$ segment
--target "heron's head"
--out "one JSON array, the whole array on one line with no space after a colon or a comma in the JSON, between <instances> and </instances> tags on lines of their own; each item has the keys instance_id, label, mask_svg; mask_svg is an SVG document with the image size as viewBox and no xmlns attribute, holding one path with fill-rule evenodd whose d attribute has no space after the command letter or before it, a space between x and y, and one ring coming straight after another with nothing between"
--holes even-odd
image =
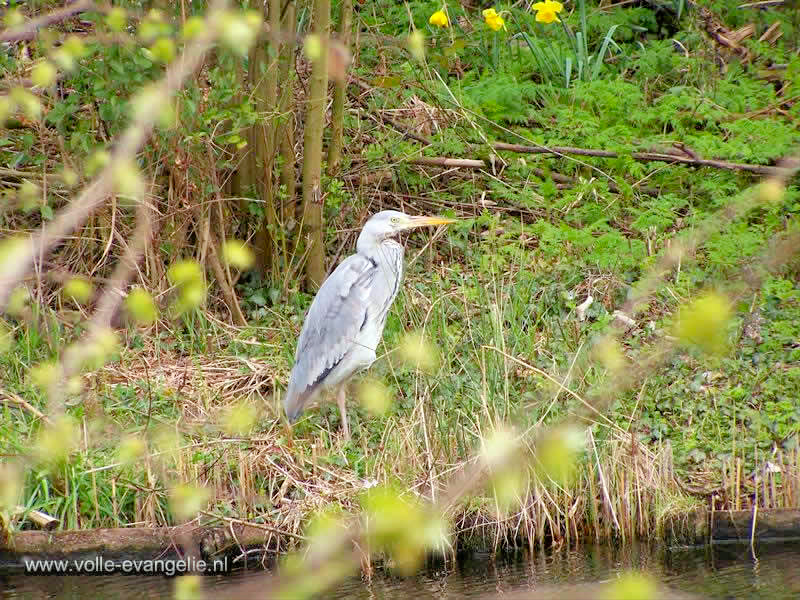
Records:
<instances>
[{"instance_id":1,"label":"heron's head","mask_svg":"<svg viewBox=\"0 0 800 600\"><path fill-rule=\"evenodd\" d=\"M449 224L456 220L438 216L411 216L399 211L387 210L375 214L366 223L359 238L359 244L363 238L377 244L385 239L399 234L408 230L425 226Z\"/></svg>"}]
</instances>

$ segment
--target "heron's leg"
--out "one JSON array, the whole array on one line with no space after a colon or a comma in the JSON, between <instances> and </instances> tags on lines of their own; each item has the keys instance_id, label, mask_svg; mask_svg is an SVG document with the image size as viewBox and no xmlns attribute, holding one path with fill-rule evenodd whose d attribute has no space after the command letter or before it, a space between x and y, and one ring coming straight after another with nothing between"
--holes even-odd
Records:
<instances>
[{"instance_id":1,"label":"heron's leg","mask_svg":"<svg viewBox=\"0 0 800 600\"><path fill-rule=\"evenodd\" d=\"M337 400L341 416L343 432L346 440L350 441L350 433L346 409L346 385L342 385L339 387Z\"/></svg>"}]
</instances>

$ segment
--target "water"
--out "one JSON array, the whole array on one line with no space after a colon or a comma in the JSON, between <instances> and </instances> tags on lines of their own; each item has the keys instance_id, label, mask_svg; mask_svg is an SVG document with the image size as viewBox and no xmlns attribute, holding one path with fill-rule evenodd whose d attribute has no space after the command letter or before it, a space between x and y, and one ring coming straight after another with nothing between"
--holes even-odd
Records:
<instances>
[{"instance_id":1,"label":"water","mask_svg":"<svg viewBox=\"0 0 800 600\"><path fill-rule=\"evenodd\" d=\"M490 597L500 594L558 588L568 597L571 586L609 581L629 569L638 569L646 572L681 597L690 597L725 599L800 599L800 542L760 544L753 557L749 545L718 545L711 548L686 548L680 549L634 544L623 547L593 546L530 554L521 552L514 556L493 560L487 554L476 554L462 559L458 563L410 577L395 577L378 573L369 584L354 576L324 596L328 598L387 599L433 598L437 599ZM67 599L100 598L106 599L173 598L175 578L160 576L28 576L10 571L0 572L0 600L60 598ZM212 598L240 582L261 575L257 570L203 578L207 598Z\"/></svg>"}]
</instances>

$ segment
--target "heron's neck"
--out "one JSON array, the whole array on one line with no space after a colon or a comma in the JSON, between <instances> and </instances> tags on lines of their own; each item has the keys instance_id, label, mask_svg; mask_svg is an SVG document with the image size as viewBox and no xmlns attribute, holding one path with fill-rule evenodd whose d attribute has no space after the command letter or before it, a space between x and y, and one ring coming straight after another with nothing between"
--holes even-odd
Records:
<instances>
[{"instance_id":1,"label":"heron's neck","mask_svg":"<svg viewBox=\"0 0 800 600\"><path fill-rule=\"evenodd\" d=\"M404 247L395 240L391 238L386 238L380 239L373 236L366 236L362 234L357 241L357 253L365 257L378 264L383 264L387 262L394 263L398 251L402 260L404 252Z\"/></svg>"}]
</instances>

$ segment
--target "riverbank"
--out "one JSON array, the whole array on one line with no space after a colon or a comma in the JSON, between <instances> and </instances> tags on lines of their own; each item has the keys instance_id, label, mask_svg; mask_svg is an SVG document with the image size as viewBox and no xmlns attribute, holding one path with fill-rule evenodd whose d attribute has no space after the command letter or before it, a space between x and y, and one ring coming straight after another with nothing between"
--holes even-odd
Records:
<instances>
[{"instance_id":1,"label":"riverbank","mask_svg":"<svg viewBox=\"0 0 800 600\"><path fill-rule=\"evenodd\" d=\"M140 447L138 456L127 456L132 437L106 447L106 454L77 455L97 462L98 467L63 470L72 477L61 480L76 500L62 512L52 511L66 530L71 521L79 524L78 531L12 532L6 549L16 546L16 553L46 554L75 551L85 554L101 549L121 552L160 551L173 544L201 549L203 558L218 552L261 548L269 558L299 548L306 542L306 527L321 512L358 516L365 497L373 487L403 480L402 496L433 501L443 493L446 484L475 463L473 459L445 464L411 452L412 443L425 427L418 417L412 422L407 414L394 414L381 434L381 444L367 445L362 436L377 418L360 411L352 442L345 442L337 428L335 407L324 406L288 438L285 426L276 418L266 430L234 437L219 430L206 432L206 440L168 434L163 414L127 405L124 413L152 420L151 447ZM444 513L453 540L449 552L503 552L516 547L540 548L575 543L645 540L695 544L743 536L790 537L797 532L796 513L775 510L795 506L800 488L798 453L777 453L749 474L742 471L743 459L738 459L739 472L730 474L711 492L689 489L685 477L675 469L671 444L650 447L628 431L609 425L596 428L605 435L588 434L586 453L577 461L572 477L558 483L543 477L535 465L524 466L525 475L512 481L496 480ZM209 380L204 373L221 371L221 363L211 360L203 369L197 361L179 368L165 363L151 370L151 385L157 395L162 371L182 380L187 390ZM187 428L203 409L206 422L225 422L231 415L229 406L201 408L202 402L175 402L182 412L174 421ZM178 500L164 488L145 488L144 482L158 474L194 484ZM167 529L177 501L197 504L200 514L187 525ZM131 381L125 372L108 368L97 377ZM96 536L97 527L117 526L108 539ZM238 381L253 381L255 375L236 371ZM17 528L26 521L22 512L16 515ZM771 515L789 515L780 525ZM254 419L252 427L263 427L264 419Z\"/></svg>"},{"instance_id":2,"label":"riverbank","mask_svg":"<svg viewBox=\"0 0 800 600\"><path fill-rule=\"evenodd\" d=\"M152 568L151 572L162 572L173 563L184 560L182 571L206 570L210 573L224 574L254 563L269 567L276 565L281 548L289 546L289 541L281 538L271 525L256 525L230 520L225 525L203 526L191 524L176 527L99 529L72 531L17 531L0 548L0 571L12 571L25 568L26 562L48 560L67 560L87 565L75 567L75 572L83 574L124 572L129 561L163 561ZM690 512L665 518L659 532L660 539L652 535L646 543L665 544L669 547L697 547L713 544L756 544L794 542L800 541L800 510L770 509L739 511L714 511L706 509L697 509ZM477 521L470 523L470 517L462 514L451 556L432 556L432 561L468 554L506 555L521 548L527 548L532 552L544 550L521 535L511 540L504 536L504 544L498 548L497 539L485 522ZM584 537L571 540L579 545L598 544L600 540L588 540ZM639 543L642 535L623 543ZM373 557L364 557L363 563L368 565ZM619 541L607 539L601 541L607 544ZM563 540L554 540L559 548Z\"/></svg>"},{"instance_id":3,"label":"riverbank","mask_svg":"<svg viewBox=\"0 0 800 600\"><path fill-rule=\"evenodd\" d=\"M537 43L569 52L570 38L536 23L534 13L518 10L520 24L538 28L531 42L488 29L477 10L454 6L473 28L430 29L425 63L405 51L408 17L429 24L430 5L414 1L407 15L394 2L358 19L367 39L405 41L362 44L353 72L344 127L348 150L337 175L324 175L327 257L331 266L352 250L356 233L368 215L382 208L453 215L461 220L438 235L416 234L407 239L407 280L390 314L377 363L349 390L353 441L343 441L336 409L330 402L310 409L290 433L279 409L302 320L311 298L294 275L302 270L292 257L274 272L226 275L224 268L195 269L212 284L204 304L172 319L167 271L178 255L193 256L203 267L213 242L196 237L217 227L225 239L256 239L264 218L261 200L207 182L236 179L242 139L218 140L226 158L213 156L217 119L252 123L252 107L228 108L242 65L225 55L212 68L215 86L198 77L175 102L188 117L180 133L155 137L145 153L154 166L177 160L188 179L159 172L153 218L159 232L136 284L154 292L153 324L118 323L119 344L63 387L66 404L47 396L53 364L84 332L93 306L67 293L67 275L101 288L113 274L109 251L135 229L132 216L110 205L52 256L52 276L28 279L29 301L0 321L2 495L7 504L47 512L63 531L174 526L197 519L210 528L240 522L268 532L268 546L280 553L300 547L320 513L358 519L368 490L390 486L404 499L437 502L455 478L491 452L498 433L523 442L529 462L472 490L444 510L454 548L536 546L586 540L661 538L670 524L703 507L726 510L800 508L800 267L797 223L800 196L794 172L762 183L799 144L795 23L782 11L741 10L726 16L765 35L778 21L788 34L757 45L763 64L791 65L770 79L741 56L722 49L695 14L669 17L643 6L592 7L589 23L597 54L612 24L620 47L582 75L543 70ZM61 169L62 139L54 135L42 140L42 156L23 122L0 151L18 178ZM67 202L61 195L38 211L1 213L3 234L33 230ZM78 139L70 164L89 163L88 146L108 136L101 126L86 134L78 118L63 125L65 137ZM138 50L127 48L109 79L137 71ZM75 106L94 107L98 101L81 82L73 84ZM212 221L180 203L228 210ZM10 537L24 524L24 511L3 518ZM550 454L537 445L553 431L564 433ZM175 139L195 140L189 151L173 146Z\"/></svg>"}]
</instances>

